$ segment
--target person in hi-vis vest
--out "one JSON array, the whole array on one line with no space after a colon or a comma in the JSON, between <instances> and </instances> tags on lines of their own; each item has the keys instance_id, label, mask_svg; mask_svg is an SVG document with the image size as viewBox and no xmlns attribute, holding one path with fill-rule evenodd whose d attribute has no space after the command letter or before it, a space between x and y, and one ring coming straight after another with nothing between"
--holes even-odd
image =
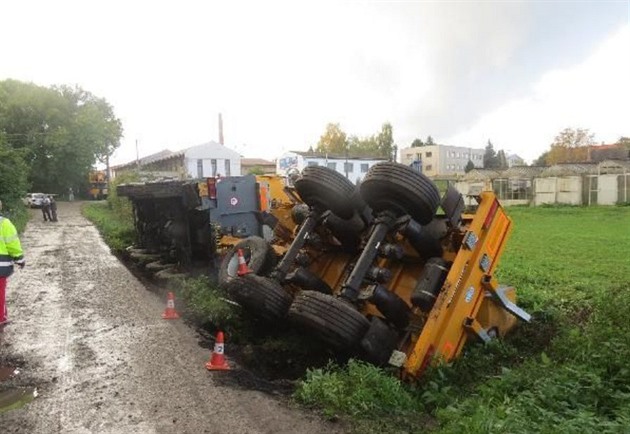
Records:
<instances>
[{"instance_id":1,"label":"person in hi-vis vest","mask_svg":"<svg viewBox=\"0 0 630 434\"><path fill-rule=\"evenodd\" d=\"M13 272L14 268L14 264L22 268L26 265L20 241L15 227L9 219L0 214L0 327L8 322L6 303L6 289L7 279ZM2 210L2 203L0 200L0 213Z\"/></svg>"}]
</instances>

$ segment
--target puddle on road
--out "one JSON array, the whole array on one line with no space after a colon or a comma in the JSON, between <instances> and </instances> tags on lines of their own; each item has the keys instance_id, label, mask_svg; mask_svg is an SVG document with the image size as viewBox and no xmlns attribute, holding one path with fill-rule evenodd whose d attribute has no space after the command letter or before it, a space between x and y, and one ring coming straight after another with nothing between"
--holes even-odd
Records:
<instances>
[{"instance_id":1,"label":"puddle on road","mask_svg":"<svg viewBox=\"0 0 630 434\"><path fill-rule=\"evenodd\" d=\"M0 392L0 414L4 413L4 412L19 408L32 401L37 395L37 389L33 387L26 388L13 388L6 390ZM19 369L9 366L0 366L0 382L3 382L12 379L20 373Z\"/></svg>"},{"instance_id":2,"label":"puddle on road","mask_svg":"<svg viewBox=\"0 0 630 434\"><path fill-rule=\"evenodd\" d=\"M37 389L32 387L27 388L16 388L0 392L0 414L4 412L19 408L31 402L37 395Z\"/></svg>"},{"instance_id":3,"label":"puddle on road","mask_svg":"<svg viewBox=\"0 0 630 434\"><path fill-rule=\"evenodd\" d=\"M19 370L13 367L8 367L0 366L0 382L5 381L19 374Z\"/></svg>"}]
</instances>

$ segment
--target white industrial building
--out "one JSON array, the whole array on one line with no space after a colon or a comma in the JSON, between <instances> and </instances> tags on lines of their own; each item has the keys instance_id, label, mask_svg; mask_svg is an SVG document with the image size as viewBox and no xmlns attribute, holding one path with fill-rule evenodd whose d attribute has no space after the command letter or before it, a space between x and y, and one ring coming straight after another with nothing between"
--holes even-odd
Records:
<instances>
[{"instance_id":1,"label":"white industrial building","mask_svg":"<svg viewBox=\"0 0 630 434\"><path fill-rule=\"evenodd\" d=\"M280 175L285 176L293 170L302 171L305 167L312 166L324 166L334 170L343 175L354 183L360 182L368 171L370 167L380 162L387 161L387 158L365 157L358 157L335 155L312 152L291 151L284 154L277 159L276 168L276 173Z\"/></svg>"},{"instance_id":2,"label":"white industrial building","mask_svg":"<svg viewBox=\"0 0 630 434\"><path fill-rule=\"evenodd\" d=\"M241 157L239 153L219 143L212 141L175 152L164 150L128 163L111 167L113 177L125 171L138 169L144 171L151 172L170 173L180 178L198 178L219 176L241 176Z\"/></svg>"}]
</instances>

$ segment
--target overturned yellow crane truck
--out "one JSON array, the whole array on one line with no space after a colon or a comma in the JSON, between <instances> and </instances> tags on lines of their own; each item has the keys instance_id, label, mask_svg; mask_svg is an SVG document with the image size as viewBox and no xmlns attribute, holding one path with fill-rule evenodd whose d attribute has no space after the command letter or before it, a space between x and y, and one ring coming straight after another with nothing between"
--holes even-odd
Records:
<instances>
[{"instance_id":1,"label":"overturned yellow crane truck","mask_svg":"<svg viewBox=\"0 0 630 434\"><path fill-rule=\"evenodd\" d=\"M288 320L339 351L361 357L377 365L392 365L400 368L400 376L408 381L419 377L429 364L438 360L449 361L457 357L470 337L486 341L504 335L519 320L530 321L530 316L515 304L516 294L513 288L499 285L494 274L512 227L511 221L492 192L483 192L475 197L478 206L466 210L463 197L451 186L441 199L438 189L429 178L407 166L390 162L377 164L370 169L360 186L356 187L341 174L323 167L306 167L295 183L295 189L306 206L292 213L297 226L294 239L276 266L261 274L250 274L225 280L224 284L231 298L251 313L272 321Z\"/></svg>"},{"instance_id":2,"label":"overturned yellow crane truck","mask_svg":"<svg viewBox=\"0 0 630 434\"><path fill-rule=\"evenodd\" d=\"M249 244L255 244L258 248L266 251L265 257L270 261L266 266L275 265L276 253L271 247L272 243L281 254L282 245L290 243L295 225L291 216L292 207L299 200L287 189L283 178L274 175L222 177L214 177L191 180L164 180L123 184L117 187L117 195L129 198L132 204L136 237L132 252L156 260L152 270L177 265L185 268L194 263L206 263L225 253L224 258L219 267L218 273L224 279L235 274L237 260L234 247L241 248L250 256Z\"/></svg>"}]
</instances>

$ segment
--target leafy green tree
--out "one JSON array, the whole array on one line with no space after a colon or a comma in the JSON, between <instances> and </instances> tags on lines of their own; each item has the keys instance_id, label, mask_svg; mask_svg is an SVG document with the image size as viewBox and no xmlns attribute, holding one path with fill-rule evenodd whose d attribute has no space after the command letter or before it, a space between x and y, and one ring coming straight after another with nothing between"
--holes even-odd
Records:
<instances>
[{"instance_id":1,"label":"leafy green tree","mask_svg":"<svg viewBox=\"0 0 630 434\"><path fill-rule=\"evenodd\" d=\"M421 147L425 146L425 143L419 138L417 138L412 142L411 147Z\"/></svg>"},{"instance_id":2,"label":"leafy green tree","mask_svg":"<svg viewBox=\"0 0 630 434\"><path fill-rule=\"evenodd\" d=\"M630 158L630 137L620 137L616 144L619 146L623 147L626 149L627 153L626 158Z\"/></svg>"},{"instance_id":3,"label":"leafy green tree","mask_svg":"<svg viewBox=\"0 0 630 434\"><path fill-rule=\"evenodd\" d=\"M28 168L20 151L8 147L2 134L0 134L0 198L6 209L14 206L25 196L28 188L28 179L27 181Z\"/></svg>"},{"instance_id":4,"label":"leafy green tree","mask_svg":"<svg viewBox=\"0 0 630 434\"><path fill-rule=\"evenodd\" d=\"M495 168L500 168L500 163L497 156L492 143L489 139L488 143L485 148L485 152L483 158L484 168L490 169Z\"/></svg>"},{"instance_id":5,"label":"leafy green tree","mask_svg":"<svg viewBox=\"0 0 630 434\"><path fill-rule=\"evenodd\" d=\"M391 160L395 159L397 150L393 138L393 126L389 123L384 123L381 128L381 131L374 135L361 138L354 135L348 137L340 128L338 124L329 123L326 127L326 131L320 138L315 150L321 153L326 153L334 155L348 155L354 157L383 157Z\"/></svg>"},{"instance_id":6,"label":"leafy green tree","mask_svg":"<svg viewBox=\"0 0 630 434\"><path fill-rule=\"evenodd\" d=\"M436 144L431 136L429 135L426 140L425 145L428 146L432 146Z\"/></svg>"},{"instance_id":7,"label":"leafy green tree","mask_svg":"<svg viewBox=\"0 0 630 434\"><path fill-rule=\"evenodd\" d=\"M376 139L378 152L378 156L387 158L391 160L395 159L394 152L393 127L390 123L384 123L382 126L381 131L377 134Z\"/></svg>"},{"instance_id":8,"label":"leafy green tree","mask_svg":"<svg viewBox=\"0 0 630 434\"><path fill-rule=\"evenodd\" d=\"M342 131L338 123L334 124L330 123L326 125L326 129L316 146L316 151L322 153L343 155L346 151L347 142L346 141L347 137L345 132Z\"/></svg>"},{"instance_id":9,"label":"leafy green tree","mask_svg":"<svg viewBox=\"0 0 630 434\"><path fill-rule=\"evenodd\" d=\"M542 153L537 159L533 161L532 166L546 167L547 165L546 161L549 153L549 151L545 151L547 152Z\"/></svg>"},{"instance_id":10,"label":"leafy green tree","mask_svg":"<svg viewBox=\"0 0 630 434\"><path fill-rule=\"evenodd\" d=\"M378 144L375 136L371 136L363 138L358 137L353 135L348 138L348 154L355 157L365 157L379 155Z\"/></svg>"},{"instance_id":11,"label":"leafy green tree","mask_svg":"<svg viewBox=\"0 0 630 434\"><path fill-rule=\"evenodd\" d=\"M250 175L263 175L265 174L265 170L260 166L254 166L249 169L247 174Z\"/></svg>"},{"instance_id":12,"label":"leafy green tree","mask_svg":"<svg viewBox=\"0 0 630 434\"><path fill-rule=\"evenodd\" d=\"M78 87L63 86L47 88L14 80L0 81L0 131L5 135L7 147L20 151L27 166L28 180L33 189L46 192L65 192L69 186L78 187L87 183L87 175L94 163L106 159L119 145L122 129L121 122L115 116L112 107L105 101Z\"/></svg>"},{"instance_id":13,"label":"leafy green tree","mask_svg":"<svg viewBox=\"0 0 630 434\"><path fill-rule=\"evenodd\" d=\"M475 167L474 163L470 160L469 160L466 165L464 169L465 173L467 173L474 169Z\"/></svg>"}]
</instances>

